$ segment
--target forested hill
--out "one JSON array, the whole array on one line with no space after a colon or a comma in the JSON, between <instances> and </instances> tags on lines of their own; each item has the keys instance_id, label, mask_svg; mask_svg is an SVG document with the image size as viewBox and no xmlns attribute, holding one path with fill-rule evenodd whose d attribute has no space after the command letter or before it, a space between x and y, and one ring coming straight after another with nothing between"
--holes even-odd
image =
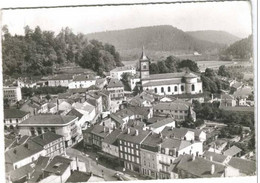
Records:
<instances>
[{"instance_id":1,"label":"forested hill","mask_svg":"<svg viewBox=\"0 0 260 183\"><path fill-rule=\"evenodd\" d=\"M86 35L90 39L96 39L108 43L112 44L121 51L122 50L136 49L140 49L144 45L146 49L156 51L180 51L193 53L194 51L203 52L213 50L222 47L222 45L202 40L197 39L193 37L181 30L169 25L161 25L163 26L158 26L142 27L138 28L121 30L101 32L88 34Z\"/></svg>"},{"instance_id":2,"label":"forested hill","mask_svg":"<svg viewBox=\"0 0 260 183\"><path fill-rule=\"evenodd\" d=\"M208 41L214 43L216 43L228 45L232 44L237 41L241 39L240 38L229 33L224 31L206 30L204 31L191 31L185 32L188 34L193 37L201 40Z\"/></svg>"},{"instance_id":3,"label":"forested hill","mask_svg":"<svg viewBox=\"0 0 260 183\"><path fill-rule=\"evenodd\" d=\"M107 44L94 40L87 40L83 34L75 34L68 28L63 29L55 36L54 32L50 31L42 31L39 26L33 30L26 26L24 36L12 35L9 33L8 29L5 25L2 30L3 32L2 46L3 66L3 71L4 75L16 77L21 76L40 76L52 74L54 69L67 64L68 63L74 63L81 66L81 67L91 69L101 75L105 71L109 71L117 66L121 66L120 56L113 45Z\"/></svg>"},{"instance_id":4,"label":"forested hill","mask_svg":"<svg viewBox=\"0 0 260 183\"><path fill-rule=\"evenodd\" d=\"M234 43L227 48L222 52L222 55L225 55L227 57L231 57L237 59L248 59L252 57L253 55L253 39L251 34L249 37L242 39Z\"/></svg>"}]
</instances>

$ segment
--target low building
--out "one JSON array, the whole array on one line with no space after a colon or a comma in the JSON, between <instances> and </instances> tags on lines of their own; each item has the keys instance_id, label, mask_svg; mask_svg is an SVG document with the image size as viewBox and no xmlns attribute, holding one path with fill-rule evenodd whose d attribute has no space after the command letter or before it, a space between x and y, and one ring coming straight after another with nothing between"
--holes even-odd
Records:
<instances>
[{"instance_id":1,"label":"low building","mask_svg":"<svg viewBox=\"0 0 260 183\"><path fill-rule=\"evenodd\" d=\"M96 78L94 76L90 75L77 75L75 76L74 76L72 81L69 83L68 87L69 89L82 88L89 88L91 86L96 84Z\"/></svg>"},{"instance_id":2,"label":"low building","mask_svg":"<svg viewBox=\"0 0 260 183\"><path fill-rule=\"evenodd\" d=\"M232 157L228 163L230 166L239 170L239 175L242 176L251 176L256 175L256 162L250 160L238 158L239 157Z\"/></svg>"},{"instance_id":3,"label":"low building","mask_svg":"<svg viewBox=\"0 0 260 183\"><path fill-rule=\"evenodd\" d=\"M88 137L90 141L90 144L92 144L92 148L93 147L98 150L101 150L102 148L102 143L105 137L111 133L111 130L108 128L104 126L97 124L98 125L93 125L95 126L91 129L90 134L90 136Z\"/></svg>"},{"instance_id":4,"label":"low building","mask_svg":"<svg viewBox=\"0 0 260 183\"><path fill-rule=\"evenodd\" d=\"M241 156L241 154L242 150L236 146L235 145L223 152L224 155L233 157L237 157Z\"/></svg>"},{"instance_id":5,"label":"low building","mask_svg":"<svg viewBox=\"0 0 260 183\"><path fill-rule=\"evenodd\" d=\"M6 99L12 103L15 103L21 100L22 100L22 95L21 88L19 87L8 87L4 86L3 89L3 98Z\"/></svg>"},{"instance_id":6,"label":"low building","mask_svg":"<svg viewBox=\"0 0 260 183\"><path fill-rule=\"evenodd\" d=\"M122 74L124 73L128 73L132 75L135 75L136 73L136 68L131 66L125 66L121 67L117 67L114 69L110 71L110 77L114 79L121 80L122 78Z\"/></svg>"},{"instance_id":7,"label":"low building","mask_svg":"<svg viewBox=\"0 0 260 183\"><path fill-rule=\"evenodd\" d=\"M223 106L229 106L233 107L236 106L236 100L234 96L227 94L222 94L221 96L220 105Z\"/></svg>"},{"instance_id":8,"label":"low building","mask_svg":"<svg viewBox=\"0 0 260 183\"><path fill-rule=\"evenodd\" d=\"M29 112L27 112L17 109L4 109L4 122L5 128L7 128L14 129L12 128L17 127L18 124L25 120L29 118Z\"/></svg>"},{"instance_id":9,"label":"low building","mask_svg":"<svg viewBox=\"0 0 260 183\"><path fill-rule=\"evenodd\" d=\"M45 132L50 131L57 134L61 135L64 137L65 145L66 148L71 146L81 141L82 139L82 133L80 127L77 125L78 119L76 116L71 116L51 115L36 115L38 116L33 116L26 120L18 124L20 130L20 134L23 135L34 136L43 134Z\"/></svg>"},{"instance_id":10,"label":"low building","mask_svg":"<svg viewBox=\"0 0 260 183\"><path fill-rule=\"evenodd\" d=\"M30 163L31 163L39 158L39 156L43 156L47 153L46 152L43 147L31 140L28 140L27 142L9 150L5 152L5 158L6 172L17 169Z\"/></svg>"},{"instance_id":11,"label":"low building","mask_svg":"<svg viewBox=\"0 0 260 183\"><path fill-rule=\"evenodd\" d=\"M107 87L107 89L110 93L111 100L123 100L124 98L124 86L121 81L120 81L116 79L111 79Z\"/></svg>"},{"instance_id":12,"label":"low building","mask_svg":"<svg viewBox=\"0 0 260 183\"><path fill-rule=\"evenodd\" d=\"M62 135L56 134L52 132L49 131L37 136L30 139L33 141L42 147L43 147L46 152L46 156L48 156L52 157L58 155L64 154L65 150L65 147L64 138Z\"/></svg>"},{"instance_id":13,"label":"low building","mask_svg":"<svg viewBox=\"0 0 260 183\"><path fill-rule=\"evenodd\" d=\"M175 128L176 124L175 120L172 118L168 118L161 120L155 123L149 125L146 127L156 133L160 133L165 127L170 127Z\"/></svg>"},{"instance_id":14,"label":"low building","mask_svg":"<svg viewBox=\"0 0 260 183\"><path fill-rule=\"evenodd\" d=\"M73 80L73 75L69 74L59 74L61 75L56 75L52 76L47 79L48 81L48 86L55 87L61 86L63 87L67 87L69 86L69 82L70 84Z\"/></svg>"},{"instance_id":15,"label":"low building","mask_svg":"<svg viewBox=\"0 0 260 183\"><path fill-rule=\"evenodd\" d=\"M234 177L239 176L239 172L238 169L232 168L234 167L224 165L216 162L205 159L201 157L198 157L190 155L183 155L183 156L175 166L173 171L177 173L178 174L178 178L183 178L181 179L188 178L203 178L224 177Z\"/></svg>"},{"instance_id":16,"label":"low building","mask_svg":"<svg viewBox=\"0 0 260 183\"><path fill-rule=\"evenodd\" d=\"M172 116L176 121L183 121L189 116L194 120L192 121L196 121L196 114L192 109L191 104L182 102L178 102L174 101L176 102L166 103L162 103L164 102L158 103L153 106L154 114L156 113L157 115L164 114Z\"/></svg>"}]
</instances>

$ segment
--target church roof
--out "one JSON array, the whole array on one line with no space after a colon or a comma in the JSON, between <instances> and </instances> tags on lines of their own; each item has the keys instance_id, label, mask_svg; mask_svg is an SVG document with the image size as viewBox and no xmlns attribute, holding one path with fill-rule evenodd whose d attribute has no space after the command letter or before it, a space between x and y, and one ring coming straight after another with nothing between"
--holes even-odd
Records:
<instances>
[{"instance_id":1,"label":"church roof","mask_svg":"<svg viewBox=\"0 0 260 183\"><path fill-rule=\"evenodd\" d=\"M184 77L188 78L186 77L194 78L199 77L196 74L192 73L181 72L177 72L175 73L169 73L159 74L155 74L149 75L149 77L142 79L145 80L160 80L172 78L180 78Z\"/></svg>"},{"instance_id":2,"label":"church roof","mask_svg":"<svg viewBox=\"0 0 260 183\"><path fill-rule=\"evenodd\" d=\"M144 50L144 46L142 49L142 53L140 59L141 60L149 60L145 54Z\"/></svg>"}]
</instances>

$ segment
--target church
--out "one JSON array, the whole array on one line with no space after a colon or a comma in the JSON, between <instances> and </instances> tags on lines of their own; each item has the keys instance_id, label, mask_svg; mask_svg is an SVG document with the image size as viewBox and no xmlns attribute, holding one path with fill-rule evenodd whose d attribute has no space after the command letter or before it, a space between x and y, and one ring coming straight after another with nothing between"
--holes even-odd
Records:
<instances>
[{"instance_id":1,"label":"church","mask_svg":"<svg viewBox=\"0 0 260 183\"><path fill-rule=\"evenodd\" d=\"M202 86L202 82L200 76L196 75L195 73L189 72L180 72L172 73L158 74L154 74L150 75L149 72L149 65L150 61L145 54L143 49L141 57L139 61L140 75L140 79L143 90L143 91L147 90L152 92L158 95L168 95L189 94L195 94L202 93L203 91Z\"/></svg>"}]
</instances>

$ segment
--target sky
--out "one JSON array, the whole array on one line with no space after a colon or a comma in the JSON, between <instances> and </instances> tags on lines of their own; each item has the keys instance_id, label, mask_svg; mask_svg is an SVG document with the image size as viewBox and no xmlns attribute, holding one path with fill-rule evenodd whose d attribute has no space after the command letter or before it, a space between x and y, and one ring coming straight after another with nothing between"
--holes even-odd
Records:
<instances>
[{"instance_id":1,"label":"sky","mask_svg":"<svg viewBox=\"0 0 260 183\"><path fill-rule=\"evenodd\" d=\"M7 25L11 34L24 34L24 26L28 25L32 28L40 26L42 30L50 30L58 33L62 27L68 27L72 29L74 33L87 33L140 27L158 25L171 25L185 31L208 30L217 30L226 31L241 38L247 37L252 31L251 8L250 4L247 2L239 1L234 1L230 2L185 3L169 4L143 5L106 6L98 7L55 8L47 9L29 9L7 10L3 10L2 15L2 25Z\"/></svg>"}]
</instances>

